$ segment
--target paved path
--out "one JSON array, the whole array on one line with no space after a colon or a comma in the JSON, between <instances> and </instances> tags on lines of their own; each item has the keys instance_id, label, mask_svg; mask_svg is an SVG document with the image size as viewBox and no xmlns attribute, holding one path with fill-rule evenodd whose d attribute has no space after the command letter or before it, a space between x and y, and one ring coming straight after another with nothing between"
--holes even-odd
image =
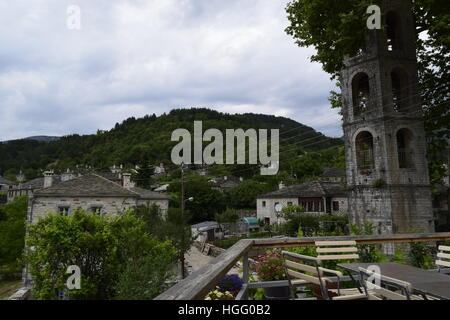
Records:
<instances>
[{"instance_id":1,"label":"paved path","mask_svg":"<svg viewBox=\"0 0 450 320\"><path fill-rule=\"evenodd\" d=\"M215 259L215 258L211 256L207 256L201 253L199 249L196 248L198 247L192 246L191 249L185 257L187 264L188 272L190 273L198 270L209 263L213 260ZM231 274L239 274L241 275L239 268L234 267L228 272Z\"/></svg>"}]
</instances>

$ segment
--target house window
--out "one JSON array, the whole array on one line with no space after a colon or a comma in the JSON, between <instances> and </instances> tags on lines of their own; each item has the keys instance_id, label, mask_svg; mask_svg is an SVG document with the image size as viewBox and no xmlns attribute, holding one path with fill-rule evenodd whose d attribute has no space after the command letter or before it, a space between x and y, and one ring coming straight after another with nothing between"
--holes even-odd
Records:
<instances>
[{"instance_id":1,"label":"house window","mask_svg":"<svg viewBox=\"0 0 450 320\"><path fill-rule=\"evenodd\" d=\"M266 225L270 225L270 218L265 218L264 221L265 226Z\"/></svg>"},{"instance_id":2,"label":"house window","mask_svg":"<svg viewBox=\"0 0 450 320\"><path fill-rule=\"evenodd\" d=\"M90 209L91 213L100 215L101 217L102 213L102 206L90 206L92 207Z\"/></svg>"},{"instance_id":3,"label":"house window","mask_svg":"<svg viewBox=\"0 0 450 320\"><path fill-rule=\"evenodd\" d=\"M68 206L62 206L58 207L58 213L64 216L68 216L70 211L70 207Z\"/></svg>"},{"instance_id":4,"label":"house window","mask_svg":"<svg viewBox=\"0 0 450 320\"><path fill-rule=\"evenodd\" d=\"M332 205L333 207L333 211L339 211L339 201L333 201Z\"/></svg>"},{"instance_id":5,"label":"house window","mask_svg":"<svg viewBox=\"0 0 450 320\"><path fill-rule=\"evenodd\" d=\"M373 137L371 133L366 131L363 131L358 134L356 138L356 145L357 165L358 169L374 169L373 148Z\"/></svg>"},{"instance_id":6,"label":"house window","mask_svg":"<svg viewBox=\"0 0 450 320\"><path fill-rule=\"evenodd\" d=\"M262 207L266 207L266 201L262 201Z\"/></svg>"},{"instance_id":7,"label":"house window","mask_svg":"<svg viewBox=\"0 0 450 320\"><path fill-rule=\"evenodd\" d=\"M368 75L365 73L359 73L353 78L352 83L353 108L354 116L357 116L363 113L368 109L369 103L370 90L369 79Z\"/></svg>"}]
</instances>

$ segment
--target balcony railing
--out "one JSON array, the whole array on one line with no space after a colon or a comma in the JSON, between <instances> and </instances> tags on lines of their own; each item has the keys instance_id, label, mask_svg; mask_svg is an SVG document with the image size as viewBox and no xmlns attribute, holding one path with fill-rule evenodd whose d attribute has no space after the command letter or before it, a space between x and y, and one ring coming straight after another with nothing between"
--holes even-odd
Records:
<instances>
[{"instance_id":1,"label":"balcony railing","mask_svg":"<svg viewBox=\"0 0 450 320\"><path fill-rule=\"evenodd\" d=\"M337 241L354 240L358 245L365 244L402 243L419 242L433 242L450 240L450 232L444 233L418 234L370 235L372 236L350 236L328 237L292 238L250 239L241 240L210 263L201 269L196 271L156 298L156 300L203 300L210 290L214 288L222 277L226 275L242 257L243 261L243 277L244 283L243 288L236 299L245 299L249 288L260 287L278 287L281 285L287 285L286 281L278 282L254 283L249 283L250 268L249 267L249 258L250 254L256 251L272 248L280 248L297 247L314 246L316 241Z\"/></svg>"}]
</instances>

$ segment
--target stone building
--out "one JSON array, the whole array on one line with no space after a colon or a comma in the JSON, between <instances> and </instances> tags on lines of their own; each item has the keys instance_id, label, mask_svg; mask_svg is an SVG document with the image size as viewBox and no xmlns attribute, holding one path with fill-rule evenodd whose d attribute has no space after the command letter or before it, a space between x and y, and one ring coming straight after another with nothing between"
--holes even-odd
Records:
<instances>
[{"instance_id":1,"label":"stone building","mask_svg":"<svg viewBox=\"0 0 450 320\"><path fill-rule=\"evenodd\" d=\"M345 169L341 168L325 168L323 173L320 177L320 180L325 181L334 182L338 182L345 183L346 173Z\"/></svg>"},{"instance_id":2,"label":"stone building","mask_svg":"<svg viewBox=\"0 0 450 320\"><path fill-rule=\"evenodd\" d=\"M123 174L124 178L123 186L96 174L88 174L53 185L50 177L48 177L48 185L44 188L35 191L30 198L30 204L29 221L35 223L50 212L69 215L75 210L80 208L87 212L96 212L102 215L107 214L116 215L128 209L143 205L150 206L154 204L160 207L163 213L167 212L169 204L169 197L165 195L136 187L130 181L130 175Z\"/></svg>"},{"instance_id":3,"label":"stone building","mask_svg":"<svg viewBox=\"0 0 450 320\"><path fill-rule=\"evenodd\" d=\"M4 178L0 176L0 193L7 193L15 184L15 183Z\"/></svg>"},{"instance_id":4,"label":"stone building","mask_svg":"<svg viewBox=\"0 0 450 320\"><path fill-rule=\"evenodd\" d=\"M366 47L356 56L345 60L340 80L342 84L346 162L347 183L350 190L349 199L349 211L352 222L360 224L366 221L372 221L381 233L404 233L418 227L433 232L434 222L426 156L426 145L420 97L418 93L418 85L415 26L410 1L396 0L383 1L382 10L385 25L384 29L371 31L366 42Z\"/></svg>"},{"instance_id":5,"label":"stone building","mask_svg":"<svg viewBox=\"0 0 450 320\"><path fill-rule=\"evenodd\" d=\"M262 195L257 197L257 218L267 224L283 222L279 215L284 207L292 204L302 206L307 214L313 214L322 215L329 214L340 215L347 214L348 210L348 195L343 184L334 182L316 181L309 181L304 183L287 187L281 186L279 190Z\"/></svg>"},{"instance_id":6,"label":"stone building","mask_svg":"<svg viewBox=\"0 0 450 320\"><path fill-rule=\"evenodd\" d=\"M243 178L241 177L229 176L225 176L222 178L211 179L209 182L211 186L211 188L216 190L223 191L233 188L239 185L243 182Z\"/></svg>"}]
</instances>

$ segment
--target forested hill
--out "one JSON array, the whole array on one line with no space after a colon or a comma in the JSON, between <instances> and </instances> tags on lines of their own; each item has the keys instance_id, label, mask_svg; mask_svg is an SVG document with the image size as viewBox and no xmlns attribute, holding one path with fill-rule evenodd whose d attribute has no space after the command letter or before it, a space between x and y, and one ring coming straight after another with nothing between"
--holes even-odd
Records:
<instances>
[{"instance_id":1,"label":"forested hill","mask_svg":"<svg viewBox=\"0 0 450 320\"><path fill-rule=\"evenodd\" d=\"M114 164L135 165L164 163L170 166L170 157L171 149L176 143L171 141L171 135L174 129L184 128L192 132L194 120L203 120L203 131L213 127L223 131L227 129L280 129L280 140L282 155L294 157L302 153L302 146L309 150L317 150L342 145L342 139L329 138L317 132L313 129L288 118L257 114L227 114L207 109L177 109L160 116L150 115L137 119L133 117L124 121L108 131L99 131L93 135L74 135L66 136L54 141L45 142L25 139L0 143L0 174L12 173L21 169L28 172L27 179L40 169L51 168L59 169L72 168L78 165L87 165L97 168L106 168Z\"/></svg>"}]
</instances>

